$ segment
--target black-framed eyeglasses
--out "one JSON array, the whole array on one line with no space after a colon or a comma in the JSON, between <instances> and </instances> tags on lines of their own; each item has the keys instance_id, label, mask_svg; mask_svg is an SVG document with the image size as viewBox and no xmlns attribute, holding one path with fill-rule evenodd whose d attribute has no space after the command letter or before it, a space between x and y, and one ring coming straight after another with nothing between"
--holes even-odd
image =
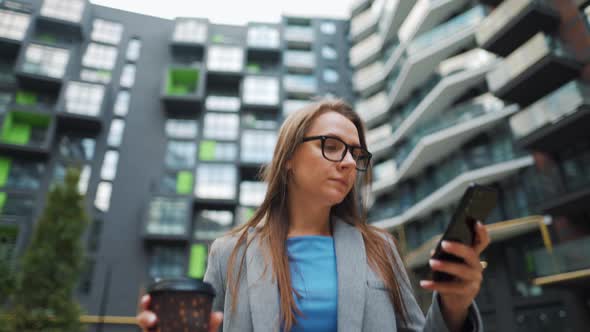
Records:
<instances>
[{"instance_id":1,"label":"black-framed eyeglasses","mask_svg":"<svg viewBox=\"0 0 590 332\"><path fill-rule=\"evenodd\" d=\"M342 161L349 150L356 163L356 169L359 171L366 171L369 166L372 155L367 149L362 147L349 145L337 137L321 135L321 136L304 137L301 142L306 142L316 140L321 140L322 156L329 161L338 162Z\"/></svg>"}]
</instances>

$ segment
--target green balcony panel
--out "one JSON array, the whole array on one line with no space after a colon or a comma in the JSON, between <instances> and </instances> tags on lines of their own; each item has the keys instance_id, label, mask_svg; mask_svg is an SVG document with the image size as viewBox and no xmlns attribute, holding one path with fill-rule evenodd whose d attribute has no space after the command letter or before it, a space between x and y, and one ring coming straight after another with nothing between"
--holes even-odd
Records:
<instances>
[{"instance_id":1,"label":"green balcony panel","mask_svg":"<svg viewBox=\"0 0 590 332\"><path fill-rule=\"evenodd\" d=\"M50 117L49 115L45 115L26 112L13 111L8 113L5 117L2 129L2 133L0 135L0 140L7 143L24 145L29 143L31 136L32 130L44 130L49 127Z\"/></svg>"},{"instance_id":2,"label":"green balcony panel","mask_svg":"<svg viewBox=\"0 0 590 332\"><path fill-rule=\"evenodd\" d=\"M212 42L215 43L223 43L224 41L224 36L220 34L217 34L212 36Z\"/></svg>"},{"instance_id":3,"label":"green balcony panel","mask_svg":"<svg viewBox=\"0 0 590 332\"><path fill-rule=\"evenodd\" d=\"M199 159L205 161L210 161L215 160L216 145L216 141L202 141L200 144L199 155Z\"/></svg>"},{"instance_id":4,"label":"green balcony panel","mask_svg":"<svg viewBox=\"0 0 590 332\"><path fill-rule=\"evenodd\" d=\"M16 97L15 99L17 104L20 105L35 105L37 102L37 96L35 93L21 90L20 90L16 93Z\"/></svg>"},{"instance_id":5,"label":"green balcony panel","mask_svg":"<svg viewBox=\"0 0 590 332\"><path fill-rule=\"evenodd\" d=\"M256 63L249 63L247 66L247 71L251 73L260 73L261 69L260 65Z\"/></svg>"},{"instance_id":6,"label":"green balcony panel","mask_svg":"<svg viewBox=\"0 0 590 332\"><path fill-rule=\"evenodd\" d=\"M178 194L190 194L192 190L193 179L193 175L191 172L187 171L182 171L177 174L177 185L176 189Z\"/></svg>"},{"instance_id":7,"label":"green balcony panel","mask_svg":"<svg viewBox=\"0 0 590 332\"><path fill-rule=\"evenodd\" d=\"M7 197L7 194L4 192L0 192L0 214L4 213L3 212L3 209L5 205Z\"/></svg>"},{"instance_id":8,"label":"green balcony panel","mask_svg":"<svg viewBox=\"0 0 590 332\"><path fill-rule=\"evenodd\" d=\"M189 267L189 276L193 278L202 279L205 273L207 260L207 247L203 244L194 244L191 248L191 253Z\"/></svg>"},{"instance_id":9,"label":"green balcony panel","mask_svg":"<svg viewBox=\"0 0 590 332\"><path fill-rule=\"evenodd\" d=\"M183 95L196 93L200 74L200 70L193 68L172 68L174 69L169 69L167 77L166 94L169 95Z\"/></svg>"},{"instance_id":10,"label":"green balcony panel","mask_svg":"<svg viewBox=\"0 0 590 332\"><path fill-rule=\"evenodd\" d=\"M3 157L0 157L0 187L2 187L5 185L9 175L10 171L11 163L11 159Z\"/></svg>"}]
</instances>

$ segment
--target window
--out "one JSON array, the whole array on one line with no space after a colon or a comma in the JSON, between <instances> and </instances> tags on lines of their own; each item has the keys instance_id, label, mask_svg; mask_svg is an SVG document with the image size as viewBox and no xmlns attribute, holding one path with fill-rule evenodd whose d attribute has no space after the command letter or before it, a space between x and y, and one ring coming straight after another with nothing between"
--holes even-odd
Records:
<instances>
[{"instance_id":1,"label":"window","mask_svg":"<svg viewBox=\"0 0 590 332\"><path fill-rule=\"evenodd\" d=\"M240 183L240 193L239 204L243 206L259 206L263 202L267 189L267 185L265 182L251 181L244 181Z\"/></svg>"},{"instance_id":2,"label":"window","mask_svg":"<svg viewBox=\"0 0 590 332\"><path fill-rule=\"evenodd\" d=\"M0 157L0 182L1 180L0 186L3 187L24 190L35 190L39 189L41 179L44 174L44 165L41 163L30 162L14 160L4 157Z\"/></svg>"},{"instance_id":3,"label":"window","mask_svg":"<svg viewBox=\"0 0 590 332\"><path fill-rule=\"evenodd\" d=\"M90 161L93 159L95 148L95 140L92 138L86 138L63 136L60 141L59 146L60 157L68 159Z\"/></svg>"},{"instance_id":4,"label":"window","mask_svg":"<svg viewBox=\"0 0 590 332\"><path fill-rule=\"evenodd\" d=\"M247 35L248 46L252 47L267 48L278 48L280 45L279 32L277 28L269 26L253 26L248 29L248 37Z\"/></svg>"},{"instance_id":5,"label":"window","mask_svg":"<svg viewBox=\"0 0 590 332\"><path fill-rule=\"evenodd\" d=\"M241 141L241 160L245 162L263 163L267 163L271 161L277 138L274 131L244 130Z\"/></svg>"},{"instance_id":6,"label":"window","mask_svg":"<svg viewBox=\"0 0 590 332\"><path fill-rule=\"evenodd\" d=\"M121 144L122 138L124 131L125 125L125 121L120 119L113 119L110 128L107 140L109 146L113 147L117 147Z\"/></svg>"},{"instance_id":7,"label":"window","mask_svg":"<svg viewBox=\"0 0 590 332\"><path fill-rule=\"evenodd\" d=\"M204 161L232 161L236 160L237 154L237 146L235 143L223 142L219 142L208 140L201 140L199 148L199 160Z\"/></svg>"},{"instance_id":8,"label":"window","mask_svg":"<svg viewBox=\"0 0 590 332\"><path fill-rule=\"evenodd\" d=\"M243 64L244 53L242 48L238 47L226 46L211 46L208 51L207 62L207 68L212 71L219 71L238 72L242 70Z\"/></svg>"},{"instance_id":9,"label":"window","mask_svg":"<svg viewBox=\"0 0 590 332\"><path fill-rule=\"evenodd\" d=\"M323 58L330 60L334 60L338 58L338 55L334 47L330 46L323 46L321 50L321 54Z\"/></svg>"},{"instance_id":10,"label":"window","mask_svg":"<svg viewBox=\"0 0 590 332\"><path fill-rule=\"evenodd\" d=\"M197 213L194 220L194 229L193 238L199 240L213 240L231 229L233 224L234 216L233 212L224 210L202 210Z\"/></svg>"},{"instance_id":11,"label":"window","mask_svg":"<svg viewBox=\"0 0 590 332\"><path fill-rule=\"evenodd\" d=\"M322 22L320 26L320 31L324 34L328 34L330 35L335 34L336 30L336 24L333 22Z\"/></svg>"},{"instance_id":12,"label":"window","mask_svg":"<svg viewBox=\"0 0 590 332\"><path fill-rule=\"evenodd\" d=\"M206 109L209 110L229 112L235 112L239 111L240 107L240 100L238 97L224 96L217 96L211 95L206 98L205 105Z\"/></svg>"},{"instance_id":13,"label":"window","mask_svg":"<svg viewBox=\"0 0 590 332\"><path fill-rule=\"evenodd\" d=\"M101 178L104 180L113 181L116 175L118 161L119 159L119 152L112 150L110 150L105 153L105 155L101 170Z\"/></svg>"},{"instance_id":14,"label":"window","mask_svg":"<svg viewBox=\"0 0 590 332\"><path fill-rule=\"evenodd\" d=\"M110 206L110 201L112 190L112 184L109 182L99 182L98 186L95 199L94 204L96 208L103 212L107 212Z\"/></svg>"},{"instance_id":15,"label":"window","mask_svg":"<svg viewBox=\"0 0 590 332\"><path fill-rule=\"evenodd\" d=\"M30 15L25 14L17 12L0 9L0 37L15 40L23 40L25 36L27 30L30 23Z\"/></svg>"},{"instance_id":16,"label":"window","mask_svg":"<svg viewBox=\"0 0 590 332\"><path fill-rule=\"evenodd\" d=\"M120 86L126 88L130 88L134 85L136 72L136 66L132 64L126 64L123 68L122 73L120 79Z\"/></svg>"},{"instance_id":17,"label":"window","mask_svg":"<svg viewBox=\"0 0 590 332\"><path fill-rule=\"evenodd\" d=\"M152 247L149 269L149 274L151 278L168 278L181 277L184 275L183 268L185 261L185 250L181 247L173 247L162 245L157 245Z\"/></svg>"},{"instance_id":18,"label":"window","mask_svg":"<svg viewBox=\"0 0 590 332\"><path fill-rule=\"evenodd\" d=\"M339 78L339 75L337 71L333 69L325 69L323 72L323 80L328 83L334 83L338 82Z\"/></svg>"},{"instance_id":19,"label":"window","mask_svg":"<svg viewBox=\"0 0 590 332\"><path fill-rule=\"evenodd\" d=\"M173 169L189 169L195 167L196 151L196 146L194 142L180 141L169 141L168 143L166 156L165 159L165 164L168 168Z\"/></svg>"},{"instance_id":20,"label":"window","mask_svg":"<svg viewBox=\"0 0 590 332\"><path fill-rule=\"evenodd\" d=\"M93 24L91 35L91 40L116 45L121 41L123 30L123 25L119 23L109 21L101 19L94 19Z\"/></svg>"},{"instance_id":21,"label":"window","mask_svg":"<svg viewBox=\"0 0 590 332\"><path fill-rule=\"evenodd\" d=\"M197 137L198 129L198 124L196 120L172 119L168 119L165 126L166 136L170 138L187 139L193 139Z\"/></svg>"},{"instance_id":22,"label":"window","mask_svg":"<svg viewBox=\"0 0 590 332\"><path fill-rule=\"evenodd\" d=\"M106 70L99 70L83 68L80 72L80 79L87 82L107 84L111 81L112 74L110 71Z\"/></svg>"},{"instance_id":23,"label":"window","mask_svg":"<svg viewBox=\"0 0 590 332\"><path fill-rule=\"evenodd\" d=\"M189 212L189 203L186 199L159 197L155 197L150 203L146 231L151 234L172 235L182 235L186 233L187 224Z\"/></svg>"},{"instance_id":24,"label":"window","mask_svg":"<svg viewBox=\"0 0 590 332\"><path fill-rule=\"evenodd\" d=\"M82 59L82 66L89 67L99 69L109 70L109 71L113 69L115 65L117 56L117 48L112 46L103 45L95 43L90 43L87 48Z\"/></svg>"},{"instance_id":25,"label":"window","mask_svg":"<svg viewBox=\"0 0 590 332\"><path fill-rule=\"evenodd\" d=\"M137 38L132 38L129 42L127 47L126 54L126 60L132 62L136 62L139 58L141 50L141 41Z\"/></svg>"},{"instance_id":26,"label":"window","mask_svg":"<svg viewBox=\"0 0 590 332\"><path fill-rule=\"evenodd\" d=\"M45 16L73 22L77 23L81 21L85 5L85 0L44 0L40 12L41 15Z\"/></svg>"},{"instance_id":27,"label":"window","mask_svg":"<svg viewBox=\"0 0 590 332\"><path fill-rule=\"evenodd\" d=\"M204 138L210 139L233 140L238 139L239 123L239 116L235 114L207 113L206 112L204 120Z\"/></svg>"},{"instance_id":28,"label":"window","mask_svg":"<svg viewBox=\"0 0 590 332\"><path fill-rule=\"evenodd\" d=\"M66 112L94 116L98 116L101 109L104 92L104 86L100 85L78 82L68 82L65 95L65 105Z\"/></svg>"},{"instance_id":29,"label":"window","mask_svg":"<svg viewBox=\"0 0 590 332\"><path fill-rule=\"evenodd\" d=\"M199 43L203 43L206 41L207 33L207 23L189 19L180 19L176 21L175 29L173 35L173 40L177 42Z\"/></svg>"},{"instance_id":30,"label":"window","mask_svg":"<svg viewBox=\"0 0 590 332\"><path fill-rule=\"evenodd\" d=\"M25 58L22 66L22 70L29 73L43 75L55 78L62 78L65 73L67 64L69 59L69 54L68 50L59 48L34 44L29 44L29 45L25 53Z\"/></svg>"},{"instance_id":31,"label":"window","mask_svg":"<svg viewBox=\"0 0 590 332\"><path fill-rule=\"evenodd\" d=\"M279 101L279 83L276 78L268 77L251 76L244 79L244 89L243 94L244 103L250 104L271 105L277 105Z\"/></svg>"},{"instance_id":32,"label":"window","mask_svg":"<svg viewBox=\"0 0 590 332\"><path fill-rule=\"evenodd\" d=\"M197 169L197 176L195 188L195 195L197 198L212 199L234 199L236 195L237 169L234 165L218 164L200 164Z\"/></svg>"},{"instance_id":33,"label":"window","mask_svg":"<svg viewBox=\"0 0 590 332\"><path fill-rule=\"evenodd\" d=\"M122 90L118 92L114 105L114 114L117 116L125 117L128 113L129 109L130 97L130 93L126 90Z\"/></svg>"}]
</instances>

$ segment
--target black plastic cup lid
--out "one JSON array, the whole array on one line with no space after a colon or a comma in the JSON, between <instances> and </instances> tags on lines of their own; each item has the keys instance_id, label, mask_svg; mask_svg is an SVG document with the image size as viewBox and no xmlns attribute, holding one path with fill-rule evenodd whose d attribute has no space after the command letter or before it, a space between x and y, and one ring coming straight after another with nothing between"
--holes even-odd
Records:
<instances>
[{"instance_id":1,"label":"black plastic cup lid","mask_svg":"<svg viewBox=\"0 0 590 332\"><path fill-rule=\"evenodd\" d=\"M165 279L158 279L153 283L147 287L147 292L151 293L169 291L178 291L195 292L204 293L214 297L215 295L215 290L209 283L202 281L198 279L188 278L167 278Z\"/></svg>"}]
</instances>

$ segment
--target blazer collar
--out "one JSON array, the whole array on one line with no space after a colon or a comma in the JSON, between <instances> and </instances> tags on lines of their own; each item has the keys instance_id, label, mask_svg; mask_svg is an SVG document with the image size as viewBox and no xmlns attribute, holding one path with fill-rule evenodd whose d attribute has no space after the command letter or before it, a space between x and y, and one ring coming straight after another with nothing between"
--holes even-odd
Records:
<instances>
[{"instance_id":1,"label":"blazer collar","mask_svg":"<svg viewBox=\"0 0 590 332\"><path fill-rule=\"evenodd\" d=\"M365 304L366 260L365 248L361 233L353 226L338 218L333 217L332 219L338 278L338 302L337 311L339 331L361 331ZM266 273L263 274L265 262L260 245L258 236L248 248L246 252L247 263L246 268L249 301L252 318L253 330L257 332L277 332L280 326L279 305L279 299L277 283L272 280L272 269L270 261ZM256 234L251 229L248 236L249 241Z\"/></svg>"}]
</instances>

